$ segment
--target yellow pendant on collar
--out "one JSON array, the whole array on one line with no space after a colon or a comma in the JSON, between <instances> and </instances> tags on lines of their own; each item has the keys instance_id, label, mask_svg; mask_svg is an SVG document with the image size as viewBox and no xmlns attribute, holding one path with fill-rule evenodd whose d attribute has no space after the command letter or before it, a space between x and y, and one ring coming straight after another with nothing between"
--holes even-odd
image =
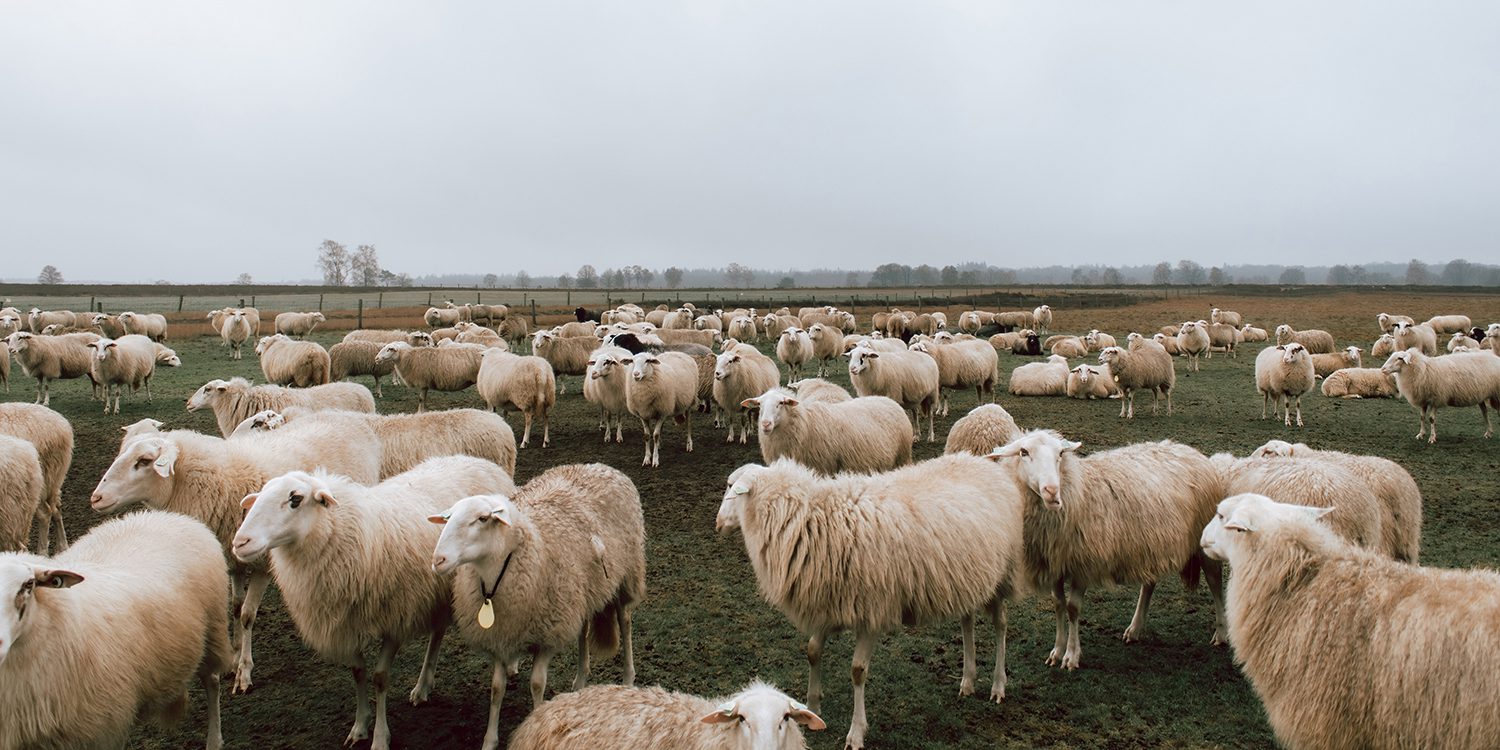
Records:
<instances>
[{"instance_id":1,"label":"yellow pendant on collar","mask_svg":"<svg viewBox=\"0 0 1500 750\"><path fill-rule=\"evenodd\" d=\"M487 599L477 613L477 621L480 627L484 629L490 629L493 625L495 621L494 611L491 600Z\"/></svg>"}]
</instances>

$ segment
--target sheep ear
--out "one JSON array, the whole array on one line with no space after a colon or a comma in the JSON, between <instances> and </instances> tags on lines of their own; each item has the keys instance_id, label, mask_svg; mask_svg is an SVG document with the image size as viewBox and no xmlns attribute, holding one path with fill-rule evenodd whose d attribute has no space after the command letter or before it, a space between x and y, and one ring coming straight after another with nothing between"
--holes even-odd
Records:
<instances>
[{"instance_id":1,"label":"sheep ear","mask_svg":"<svg viewBox=\"0 0 1500 750\"><path fill-rule=\"evenodd\" d=\"M171 476L174 470L175 464L178 454L178 447L174 444L169 442L164 444L153 464L153 468L159 476L165 478Z\"/></svg>"},{"instance_id":2,"label":"sheep ear","mask_svg":"<svg viewBox=\"0 0 1500 750\"><path fill-rule=\"evenodd\" d=\"M743 495L750 492L750 486L745 481L741 480L732 485L730 491L737 495Z\"/></svg>"},{"instance_id":3,"label":"sheep ear","mask_svg":"<svg viewBox=\"0 0 1500 750\"><path fill-rule=\"evenodd\" d=\"M71 571L60 569L52 569L50 570L37 570L35 574L36 585L43 588L64 589L75 585L85 580L83 576Z\"/></svg>"},{"instance_id":4,"label":"sheep ear","mask_svg":"<svg viewBox=\"0 0 1500 750\"><path fill-rule=\"evenodd\" d=\"M743 400L740 405L744 408L759 408L760 406L759 398L748 398Z\"/></svg>"},{"instance_id":5,"label":"sheep ear","mask_svg":"<svg viewBox=\"0 0 1500 750\"><path fill-rule=\"evenodd\" d=\"M313 499L327 507L335 507L339 504L336 499L330 491L326 488L318 488L312 494Z\"/></svg>"},{"instance_id":6,"label":"sheep ear","mask_svg":"<svg viewBox=\"0 0 1500 750\"><path fill-rule=\"evenodd\" d=\"M511 523L505 516L505 508L501 506L490 511L486 518L505 526L511 525Z\"/></svg>"},{"instance_id":7,"label":"sheep ear","mask_svg":"<svg viewBox=\"0 0 1500 750\"><path fill-rule=\"evenodd\" d=\"M826 728L826 723L818 716L808 709L806 705L793 700L790 704L789 716L799 724L805 726L812 731L820 731Z\"/></svg>"},{"instance_id":8,"label":"sheep ear","mask_svg":"<svg viewBox=\"0 0 1500 750\"><path fill-rule=\"evenodd\" d=\"M441 525L447 524L451 516L451 511L428 516L427 519L430 523Z\"/></svg>"},{"instance_id":9,"label":"sheep ear","mask_svg":"<svg viewBox=\"0 0 1500 750\"><path fill-rule=\"evenodd\" d=\"M1322 518L1335 510L1336 506L1324 507L1295 506L1300 513L1302 513L1311 520L1316 521Z\"/></svg>"},{"instance_id":10,"label":"sheep ear","mask_svg":"<svg viewBox=\"0 0 1500 750\"><path fill-rule=\"evenodd\" d=\"M712 712L699 719L701 723L710 724L715 724L738 720L736 702L730 701L722 704Z\"/></svg>"},{"instance_id":11,"label":"sheep ear","mask_svg":"<svg viewBox=\"0 0 1500 750\"><path fill-rule=\"evenodd\" d=\"M247 510L251 508L258 499L258 493L253 493L245 496L240 502L240 507Z\"/></svg>"},{"instance_id":12,"label":"sheep ear","mask_svg":"<svg viewBox=\"0 0 1500 750\"><path fill-rule=\"evenodd\" d=\"M1012 457L1019 454L1020 448L1018 444L1012 443L1002 446L998 446L988 454L985 457L993 461L998 461L1003 458Z\"/></svg>"},{"instance_id":13,"label":"sheep ear","mask_svg":"<svg viewBox=\"0 0 1500 750\"><path fill-rule=\"evenodd\" d=\"M783 402L783 406L797 406L799 403L798 399L785 399Z\"/></svg>"},{"instance_id":14,"label":"sheep ear","mask_svg":"<svg viewBox=\"0 0 1500 750\"><path fill-rule=\"evenodd\" d=\"M1068 440L1061 440L1061 448L1062 452L1071 452L1075 451L1082 446L1082 443Z\"/></svg>"},{"instance_id":15,"label":"sheep ear","mask_svg":"<svg viewBox=\"0 0 1500 750\"><path fill-rule=\"evenodd\" d=\"M865 357L870 358L879 358L879 353L874 351L870 351L865 354Z\"/></svg>"},{"instance_id":16,"label":"sheep ear","mask_svg":"<svg viewBox=\"0 0 1500 750\"><path fill-rule=\"evenodd\" d=\"M1225 529L1242 532L1253 532L1256 530L1253 525L1241 519L1233 519L1225 522L1223 526Z\"/></svg>"}]
</instances>

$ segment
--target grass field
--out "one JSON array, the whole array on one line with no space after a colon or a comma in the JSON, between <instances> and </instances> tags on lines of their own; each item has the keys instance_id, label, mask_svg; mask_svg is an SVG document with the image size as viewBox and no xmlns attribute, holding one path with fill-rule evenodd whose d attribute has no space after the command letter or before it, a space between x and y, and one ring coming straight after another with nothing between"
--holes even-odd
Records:
<instances>
[{"instance_id":1,"label":"grass field","mask_svg":"<svg viewBox=\"0 0 1500 750\"><path fill-rule=\"evenodd\" d=\"M957 696L961 651L957 622L911 629L882 638L874 658L868 690L871 748L1102 747L1267 747L1273 742L1260 705L1225 649L1208 646L1213 614L1206 591L1185 591L1175 578L1158 588L1148 640L1127 646L1119 641L1135 601L1132 588L1090 591L1082 616L1083 666L1068 674L1042 664L1054 636L1050 597L1030 597L1011 608L1005 704ZM526 448L518 458L518 483L558 464L601 460L630 474L640 490L647 525L648 597L635 617L638 683L711 695L725 695L758 675L800 698L806 687L805 639L759 597L739 536L718 538L712 530L726 475L743 463L760 460L756 446L726 445L705 419L695 419L695 452L683 454L681 429L668 426L660 469L642 469L640 432L628 433L625 445L602 444L576 378L571 378L554 414L551 448ZM1411 471L1425 495L1423 561L1438 566L1495 566L1500 559L1500 477L1494 470L1500 441L1484 439L1477 409L1440 411L1441 440L1435 447L1414 440L1418 418L1402 401L1333 401L1314 393L1304 400L1305 429L1262 420L1252 378L1255 344L1235 358L1216 356L1197 374L1179 370L1175 415L1151 417L1149 403L1133 422L1119 420L1115 401L998 398L1024 427L1054 427L1092 451L1147 440L1173 438L1204 451L1243 454L1273 437L1391 458ZM256 622L256 689L246 696L224 696L224 734L229 747L337 747L354 716L348 672L319 660L302 645L273 588ZM173 340L186 365L158 373L153 405L138 396L117 416L104 417L81 381L54 386L52 406L72 419L77 435L75 459L64 494L66 522L74 538L99 522L86 498L118 449L119 427L147 416L213 434L212 414L184 412L185 398L207 379L237 375L259 379L255 357L232 363L214 339ZM1465 312L1481 325L1500 319L1500 295L1436 296L1385 292L1213 299L1261 326L1325 327L1342 343L1370 346L1376 312L1405 312L1421 319L1440 312ZM432 702L416 709L393 697L389 713L395 745L410 748L474 748L482 739L488 702L488 667L455 636L446 641ZM1054 330L1079 332L1097 328L1119 335L1208 314L1203 298L1150 300L1123 308L1058 309ZM848 727L850 636L841 634L829 644L823 712L829 731L808 735L811 748L838 748ZM196 700L187 721L177 728L140 728L131 747L180 748L201 743L203 704ZM523 682L513 681L501 718L506 735L532 707ZM974 393L955 395L951 418L939 420L939 442L918 444L918 459L938 455L948 426L976 403ZM415 679L422 647L408 643L393 675L393 695L401 695ZM383 412L414 411L413 393L387 386ZM560 654L552 666L551 691L566 688L573 669L572 654ZM433 396L437 408L478 405L478 396L472 391ZM6 400L31 401L32 387L16 368ZM595 664L596 682L619 678L614 660ZM1027 360L1002 354L1003 373ZM341 335L330 332L312 337L328 345ZM991 647L980 625L980 653ZM831 378L847 386L846 372Z\"/></svg>"}]
</instances>

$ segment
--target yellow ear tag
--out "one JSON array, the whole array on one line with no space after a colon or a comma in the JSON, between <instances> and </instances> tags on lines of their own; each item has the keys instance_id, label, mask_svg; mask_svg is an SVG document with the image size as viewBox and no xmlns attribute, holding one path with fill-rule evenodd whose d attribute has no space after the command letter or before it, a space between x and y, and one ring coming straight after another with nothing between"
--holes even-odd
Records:
<instances>
[{"instance_id":1,"label":"yellow ear tag","mask_svg":"<svg viewBox=\"0 0 1500 750\"><path fill-rule=\"evenodd\" d=\"M485 629L489 629L494 625L495 619L493 608L491 600L487 599L477 613L477 621L481 628Z\"/></svg>"}]
</instances>

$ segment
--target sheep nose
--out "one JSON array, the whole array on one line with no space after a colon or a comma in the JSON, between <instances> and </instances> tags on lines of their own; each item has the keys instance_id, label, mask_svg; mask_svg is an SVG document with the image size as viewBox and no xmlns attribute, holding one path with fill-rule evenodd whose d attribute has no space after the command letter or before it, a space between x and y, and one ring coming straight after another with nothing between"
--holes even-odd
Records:
<instances>
[{"instance_id":1,"label":"sheep nose","mask_svg":"<svg viewBox=\"0 0 1500 750\"><path fill-rule=\"evenodd\" d=\"M442 569L446 564L446 556L442 555L434 555L432 562L432 567L435 573L436 572Z\"/></svg>"},{"instance_id":2,"label":"sheep nose","mask_svg":"<svg viewBox=\"0 0 1500 750\"><path fill-rule=\"evenodd\" d=\"M1041 493L1045 499L1054 500L1058 497L1059 488L1057 484L1046 484L1041 489Z\"/></svg>"}]
</instances>

